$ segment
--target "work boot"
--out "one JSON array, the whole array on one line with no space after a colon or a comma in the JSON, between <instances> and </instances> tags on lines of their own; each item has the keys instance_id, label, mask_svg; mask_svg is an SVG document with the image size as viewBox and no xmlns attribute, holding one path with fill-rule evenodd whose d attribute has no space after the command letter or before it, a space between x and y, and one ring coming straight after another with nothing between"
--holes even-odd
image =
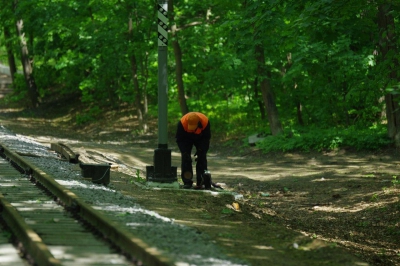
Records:
<instances>
[{"instance_id":1,"label":"work boot","mask_svg":"<svg viewBox=\"0 0 400 266\"><path fill-rule=\"evenodd\" d=\"M185 189L191 189L192 188L192 184L190 183L185 183L183 187Z\"/></svg>"},{"instance_id":2,"label":"work boot","mask_svg":"<svg viewBox=\"0 0 400 266\"><path fill-rule=\"evenodd\" d=\"M202 175L203 182L205 189L211 189L211 185L212 183L211 179L211 175L210 171L207 170L206 169Z\"/></svg>"},{"instance_id":3,"label":"work boot","mask_svg":"<svg viewBox=\"0 0 400 266\"><path fill-rule=\"evenodd\" d=\"M202 190L203 188L203 186L201 185L197 185L193 188L196 190Z\"/></svg>"}]
</instances>

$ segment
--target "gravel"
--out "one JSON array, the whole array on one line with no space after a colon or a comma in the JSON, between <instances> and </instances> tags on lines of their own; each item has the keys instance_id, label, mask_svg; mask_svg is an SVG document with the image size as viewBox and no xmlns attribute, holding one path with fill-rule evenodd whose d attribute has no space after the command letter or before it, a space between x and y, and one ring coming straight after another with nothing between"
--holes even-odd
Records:
<instances>
[{"instance_id":1,"label":"gravel","mask_svg":"<svg viewBox=\"0 0 400 266\"><path fill-rule=\"evenodd\" d=\"M50 150L50 147L45 146L28 137L15 134L3 126L0 126L0 142L14 151L24 154L30 154L40 157L26 157L34 164L51 175L55 177L57 182L66 187L90 204L96 209L100 210L106 214L112 219L125 226L139 238L143 240L150 246L156 247L164 255L172 259L178 266L191 265L249 265L238 259L228 257L218 245L206 235L192 228L175 223L173 219L162 216L155 212L147 210L136 203L134 198L124 195L112 187L112 185L107 186L95 184L82 178L79 167L76 166L60 159L58 155Z\"/></svg>"}]
</instances>

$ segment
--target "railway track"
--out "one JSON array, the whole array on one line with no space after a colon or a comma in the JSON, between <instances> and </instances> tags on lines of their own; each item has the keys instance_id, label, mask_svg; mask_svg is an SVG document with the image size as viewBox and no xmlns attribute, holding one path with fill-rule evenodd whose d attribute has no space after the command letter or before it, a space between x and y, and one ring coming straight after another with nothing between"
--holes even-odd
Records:
<instances>
[{"instance_id":1,"label":"railway track","mask_svg":"<svg viewBox=\"0 0 400 266\"><path fill-rule=\"evenodd\" d=\"M114 189L109 174L112 167L111 162L104 172L94 171L93 174L100 174L97 178L85 176L91 171L91 162L75 164L79 157L68 149L64 150L58 145L48 147L29 138L16 135L0 125L0 219L5 226L0 233L0 265L156 265L188 265L209 266L213 265L240 266L248 264L227 254L206 235L193 228L176 223L172 219L146 209L135 203L135 199ZM6 241L11 234L15 248ZM214 196L219 197L217 192Z\"/></svg>"},{"instance_id":2,"label":"railway track","mask_svg":"<svg viewBox=\"0 0 400 266\"><path fill-rule=\"evenodd\" d=\"M0 143L0 154L2 158L0 162L0 196L1 218L10 232L15 236L24 259L14 256L8 258L10 265L27 265L27 263L37 265L117 265L173 265L170 260L158 254L154 248L150 247L126 230L120 228L115 222L96 210L68 189L54 181L54 177L47 174L4 145ZM11 246L5 242L3 233L3 245L7 244L10 250ZM1 261L0 265L7 265Z\"/></svg>"}]
</instances>

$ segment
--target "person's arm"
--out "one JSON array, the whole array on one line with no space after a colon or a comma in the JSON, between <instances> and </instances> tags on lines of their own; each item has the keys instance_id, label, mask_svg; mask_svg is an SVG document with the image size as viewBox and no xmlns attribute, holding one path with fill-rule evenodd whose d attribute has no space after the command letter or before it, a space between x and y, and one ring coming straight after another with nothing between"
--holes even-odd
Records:
<instances>
[{"instance_id":1,"label":"person's arm","mask_svg":"<svg viewBox=\"0 0 400 266\"><path fill-rule=\"evenodd\" d=\"M177 125L176 138L176 142L181 152L182 152L182 144L185 140L185 133L186 133L181 122L179 121Z\"/></svg>"},{"instance_id":2,"label":"person's arm","mask_svg":"<svg viewBox=\"0 0 400 266\"><path fill-rule=\"evenodd\" d=\"M202 150L206 152L208 151L210 143L211 135L211 130L210 123L209 121L207 125L202 132L202 136L201 149Z\"/></svg>"},{"instance_id":3,"label":"person's arm","mask_svg":"<svg viewBox=\"0 0 400 266\"><path fill-rule=\"evenodd\" d=\"M204 139L207 139L209 141L211 138L211 129L210 122L208 122L208 123L204 129L203 131L203 135Z\"/></svg>"}]
</instances>

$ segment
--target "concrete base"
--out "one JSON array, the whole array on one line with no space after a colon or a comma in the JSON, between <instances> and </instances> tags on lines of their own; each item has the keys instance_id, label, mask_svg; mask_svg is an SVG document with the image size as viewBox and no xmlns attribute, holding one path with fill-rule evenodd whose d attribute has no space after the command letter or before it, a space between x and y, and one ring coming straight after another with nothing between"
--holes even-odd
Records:
<instances>
[{"instance_id":1,"label":"concrete base","mask_svg":"<svg viewBox=\"0 0 400 266\"><path fill-rule=\"evenodd\" d=\"M179 183L177 182L168 183L154 182L148 181L147 183L146 181L146 186L149 187L166 188L179 189L180 187Z\"/></svg>"}]
</instances>

